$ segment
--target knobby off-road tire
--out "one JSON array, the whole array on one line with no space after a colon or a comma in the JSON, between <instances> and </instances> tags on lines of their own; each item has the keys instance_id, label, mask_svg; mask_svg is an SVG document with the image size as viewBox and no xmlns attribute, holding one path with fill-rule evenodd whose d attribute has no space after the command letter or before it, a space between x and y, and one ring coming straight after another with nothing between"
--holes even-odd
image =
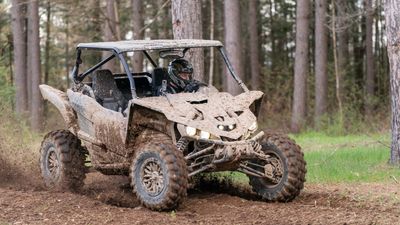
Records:
<instances>
[{"instance_id":1,"label":"knobby off-road tire","mask_svg":"<svg viewBox=\"0 0 400 225\"><path fill-rule=\"evenodd\" d=\"M40 152L40 158L39 162L42 176L47 187L50 189L61 191L66 190L75 191L81 188L84 184L84 180L86 175L85 158L85 152L79 139L70 132L66 130L56 130L58 131L53 131L47 134L42 142Z\"/></svg>"},{"instance_id":2,"label":"knobby off-road tire","mask_svg":"<svg viewBox=\"0 0 400 225\"><path fill-rule=\"evenodd\" d=\"M173 144L170 138L164 134L160 133L153 136L150 141L143 143L135 150L135 155L130 170L130 180L133 190L141 204L150 209L159 211L170 210L177 208L187 195L188 175L186 163L183 154Z\"/></svg>"},{"instance_id":3,"label":"knobby off-road tire","mask_svg":"<svg viewBox=\"0 0 400 225\"><path fill-rule=\"evenodd\" d=\"M280 181L276 184L269 182L265 179L253 176L249 176L250 184L255 192L265 200L270 201L274 201L287 202L292 200L299 195L304 186L306 170L306 163L304 160L304 155L299 146L292 140L286 136L274 134L266 134L261 144L264 153L280 160L283 171ZM258 159L253 162L260 162Z\"/></svg>"}]
</instances>

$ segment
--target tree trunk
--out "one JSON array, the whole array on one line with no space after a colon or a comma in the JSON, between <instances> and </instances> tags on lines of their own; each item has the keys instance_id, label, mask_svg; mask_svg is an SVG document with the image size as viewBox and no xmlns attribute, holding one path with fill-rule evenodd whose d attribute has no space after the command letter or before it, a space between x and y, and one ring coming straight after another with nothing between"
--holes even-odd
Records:
<instances>
[{"instance_id":1,"label":"tree trunk","mask_svg":"<svg viewBox=\"0 0 400 225\"><path fill-rule=\"evenodd\" d=\"M260 72L259 49L259 44L258 35L259 37L257 22L257 1L253 0L248 1L248 28L250 43L250 55L251 77L251 86L253 90L259 89L260 87Z\"/></svg>"},{"instance_id":2,"label":"tree trunk","mask_svg":"<svg viewBox=\"0 0 400 225\"><path fill-rule=\"evenodd\" d=\"M400 31L400 1L396 0L386 0L385 5L386 30L387 42L388 54L390 65L390 80L391 86L392 120L392 139L391 150L390 163L396 165L400 164L400 98Z\"/></svg>"},{"instance_id":3,"label":"tree trunk","mask_svg":"<svg viewBox=\"0 0 400 225\"><path fill-rule=\"evenodd\" d=\"M143 9L142 0L133 0L131 1L132 7L132 16L133 36L133 40L140 40L144 39L144 30L142 29L144 26L143 13ZM133 57L133 71L136 72L142 72L143 70L143 53L141 52L136 52Z\"/></svg>"},{"instance_id":4,"label":"tree trunk","mask_svg":"<svg viewBox=\"0 0 400 225\"><path fill-rule=\"evenodd\" d=\"M338 56L338 85L340 102L343 102L343 97L345 96L344 89L344 78L347 74L349 58L348 35L348 26L349 20L348 22L347 8L348 0L337 0L336 9L337 7L337 21L336 26L338 46L337 48L338 52L337 58Z\"/></svg>"},{"instance_id":5,"label":"tree trunk","mask_svg":"<svg viewBox=\"0 0 400 225\"><path fill-rule=\"evenodd\" d=\"M241 52L241 47L240 15L240 5L238 0L230 0L224 2L224 6L225 36L225 46L227 54L233 66L233 68L237 75L242 79L244 75L243 70ZM241 91L240 87L231 75L227 69L226 72L225 78L227 81L227 91L233 95L238 95Z\"/></svg>"},{"instance_id":6,"label":"tree trunk","mask_svg":"<svg viewBox=\"0 0 400 225\"><path fill-rule=\"evenodd\" d=\"M308 70L308 51L309 47L308 43L309 37L309 0L297 0L296 33L296 53L295 57L294 80L294 89L293 104L291 126L291 130L296 133L300 131L303 124L304 124L306 117L306 97L307 83L306 85Z\"/></svg>"},{"instance_id":7,"label":"tree trunk","mask_svg":"<svg viewBox=\"0 0 400 225\"><path fill-rule=\"evenodd\" d=\"M201 20L202 22L201 7L201 1L172 0L172 15L173 33L174 39L202 39L202 27ZM189 53L187 59L192 63L194 71L194 78L197 80L204 81L204 54L203 50L199 49L192 49Z\"/></svg>"},{"instance_id":8,"label":"tree trunk","mask_svg":"<svg viewBox=\"0 0 400 225\"><path fill-rule=\"evenodd\" d=\"M214 7L214 0L210 0L210 40L214 40L214 34L215 18ZM214 48L210 49L210 54L209 71L209 85L213 85L214 81Z\"/></svg>"},{"instance_id":9,"label":"tree trunk","mask_svg":"<svg viewBox=\"0 0 400 225\"><path fill-rule=\"evenodd\" d=\"M40 48L39 19L38 0L32 0L28 3L28 7L29 23L28 21L29 33L28 56L30 63L30 71L28 71L31 76L31 100L31 117L30 115L31 122L31 126L34 131L40 131L42 128L42 114L43 104L39 88L39 85L41 81L40 66L41 66L40 59Z\"/></svg>"},{"instance_id":10,"label":"tree trunk","mask_svg":"<svg viewBox=\"0 0 400 225\"><path fill-rule=\"evenodd\" d=\"M365 107L365 113L367 117L372 115L373 106L374 88L375 84L374 82L375 76L375 72L373 46L373 15L372 0L365 0L366 18L366 70L365 93L365 97L364 101Z\"/></svg>"},{"instance_id":11,"label":"tree trunk","mask_svg":"<svg viewBox=\"0 0 400 225\"><path fill-rule=\"evenodd\" d=\"M26 39L25 41L26 34L25 30L24 9L24 5L21 0L13 0L11 9L12 23L13 42L14 48L14 80L16 89L15 100L15 107L17 114L23 115L27 113L28 107L27 102L27 88L26 59Z\"/></svg>"},{"instance_id":12,"label":"tree trunk","mask_svg":"<svg viewBox=\"0 0 400 225\"><path fill-rule=\"evenodd\" d=\"M103 40L106 41L116 41L120 40L120 35L119 20L117 6L117 2L114 0L106 0L106 20L104 24L104 36ZM106 64L101 68L105 69L108 69L115 73L119 71L119 67L117 63L119 61L115 59L113 59L113 60ZM108 56L112 53L104 51L103 54L103 58L109 57Z\"/></svg>"},{"instance_id":13,"label":"tree trunk","mask_svg":"<svg viewBox=\"0 0 400 225\"><path fill-rule=\"evenodd\" d=\"M316 0L315 31L315 122L318 128L319 121L323 115L327 112L327 91L328 87L327 70L328 39L327 34L326 24L327 4L327 0Z\"/></svg>"},{"instance_id":14,"label":"tree trunk","mask_svg":"<svg viewBox=\"0 0 400 225\"><path fill-rule=\"evenodd\" d=\"M49 63L50 57L50 39L51 15L51 5L50 0L47 1L46 11L47 15L46 28L46 33L45 52L45 56L44 75L44 83L48 85L50 66L50 61Z\"/></svg>"}]
</instances>

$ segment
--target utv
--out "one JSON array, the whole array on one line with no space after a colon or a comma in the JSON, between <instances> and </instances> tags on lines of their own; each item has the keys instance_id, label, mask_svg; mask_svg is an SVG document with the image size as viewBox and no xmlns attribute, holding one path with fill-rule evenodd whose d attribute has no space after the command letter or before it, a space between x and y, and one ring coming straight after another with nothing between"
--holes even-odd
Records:
<instances>
[{"instance_id":1,"label":"utv","mask_svg":"<svg viewBox=\"0 0 400 225\"><path fill-rule=\"evenodd\" d=\"M136 196L142 205L153 210L170 210L176 208L185 199L189 179L198 174L219 171L236 171L246 174L254 191L264 200L287 202L299 195L305 181L306 165L301 149L294 141L285 136L258 131L257 119L263 95L261 91L250 91L234 72L221 43L213 40L142 40L110 42L84 43L78 44L76 63L71 75L74 87L63 92L47 85L40 85L42 96L53 104L60 112L69 130L52 131L45 136L40 149L40 163L41 173L45 183L49 188L61 190L76 190L84 185L85 174L90 167L107 175L129 175L130 183ZM188 51L199 49L216 48L234 79L244 92L236 96L220 91L210 85L203 85L198 92L170 94L156 96L156 90L162 86L168 78L168 72L159 65L169 59L183 58ZM129 65L133 54L143 54L146 60L145 71L132 71ZM110 61L119 62L117 67L122 73L112 72L108 69L104 69ZM103 53L102 57L90 57L84 62L81 55L85 53L95 54ZM79 73L80 67L87 66L87 62L92 63L85 72Z\"/></svg>"}]
</instances>

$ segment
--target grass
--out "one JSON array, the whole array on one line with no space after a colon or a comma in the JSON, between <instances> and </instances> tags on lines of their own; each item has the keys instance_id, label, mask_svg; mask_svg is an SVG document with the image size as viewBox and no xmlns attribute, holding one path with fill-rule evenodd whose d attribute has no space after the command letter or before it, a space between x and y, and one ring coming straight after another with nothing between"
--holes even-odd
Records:
<instances>
[{"instance_id":1,"label":"grass","mask_svg":"<svg viewBox=\"0 0 400 225\"><path fill-rule=\"evenodd\" d=\"M399 167L393 167L387 164L390 154L390 135L387 133L371 135L367 134L339 136L329 136L322 133L310 132L298 135L293 137L297 142L304 149L308 172L307 175L307 182L316 183L365 182L392 182L400 178L400 171Z\"/></svg>"},{"instance_id":2,"label":"grass","mask_svg":"<svg viewBox=\"0 0 400 225\"><path fill-rule=\"evenodd\" d=\"M330 136L323 133L313 132L307 132L299 135L291 136L302 148L304 152L308 171L306 177L308 183L361 183L384 182L395 182L400 181L400 168L391 166L387 163L390 156L390 133L364 134L355 134L343 136ZM248 183L248 178L244 174L233 172L235 173L224 173L224 176L230 177L234 180L243 183Z\"/></svg>"}]
</instances>

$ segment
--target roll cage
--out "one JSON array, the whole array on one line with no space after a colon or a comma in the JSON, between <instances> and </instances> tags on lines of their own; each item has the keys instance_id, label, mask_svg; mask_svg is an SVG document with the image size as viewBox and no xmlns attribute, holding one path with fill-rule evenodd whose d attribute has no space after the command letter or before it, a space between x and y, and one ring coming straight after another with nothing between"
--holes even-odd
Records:
<instances>
[{"instance_id":1,"label":"roll cage","mask_svg":"<svg viewBox=\"0 0 400 225\"><path fill-rule=\"evenodd\" d=\"M131 69L130 69L123 53L130 52L141 51L155 68L159 65L156 63L146 51L154 50L183 49L183 54L188 50L192 48L197 48L214 47L218 49L231 75L242 89L246 92L249 91L247 87L243 82L236 74L227 56L222 44L218 41L196 40L187 39L185 40L160 40L138 41L129 41L107 42L83 43L77 45L77 55L75 65L72 72L72 77L75 84L82 82L86 76L90 74L111 60L117 58L121 63L127 75L129 81L132 98L138 98L136 91L135 81L134 80ZM101 61L88 69L84 73L79 73L79 67L82 63L81 54L83 49L99 51L107 51L111 52L111 55Z\"/></svg>"}]
</instances>

